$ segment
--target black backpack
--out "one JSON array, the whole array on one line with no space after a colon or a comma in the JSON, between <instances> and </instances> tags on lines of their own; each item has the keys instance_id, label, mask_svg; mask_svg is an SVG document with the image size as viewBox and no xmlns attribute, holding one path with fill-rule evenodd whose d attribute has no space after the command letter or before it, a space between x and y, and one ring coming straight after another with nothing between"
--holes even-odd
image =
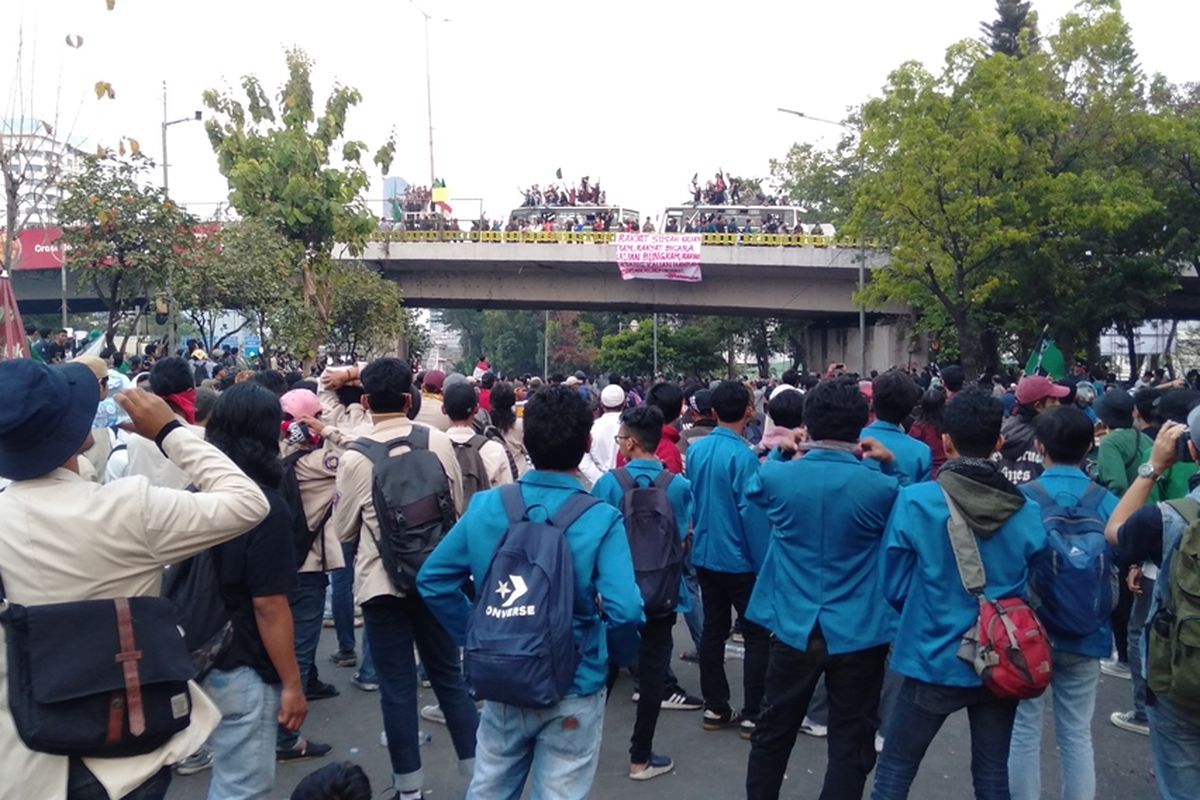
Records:
<instances>
[{"instance_id":1,"label":"black backpack","mask_svg":"<svg viewBox=\"0 0 1200 800\"><path fill-rule=\"evenodd\" d=\"M429 428L414 424L410 435L384 442L358 438L348 449L364 454L373 464L372 499L379 525L378 536L375 541L386 572L397 590L406 593L415 592L417 574L427 558L457 519L447 475L437 455L429 450ZM391 450L406 445L409 451L393 456Z\"/></svg>"},{"instance_id":2,"label":"black backpack","mask_svg":"<svg viewBox=\"0 0 1200 800\"><path fill-rule=\"evenodd\" d=\"M219 547L213 547L178 564L169 566L164 572L161 596L171 601L178 611L179 625L183 630L185 643L192 657L196 680L202 680L212 668L219 657L230 648L233 637L232 619L221 592L221 559Z\"/></svg>"},{"instance_id":3,"label":"black backpack","mask_svg":"<svg viewBox=\"0 0 1200 800\"><path fill-rule=\"evenodd\" d=\"M332 515L332 502L328 505L322 518L315 529L309 529L301 491L296 472L297 462L311 451L299 450L282 459L283 475L280 487L280 491L287 505L292 512L293 522L293 543L297 569L303 565L309 554L313 544Z\"/></svg>"},{"instance_id":4,"label":"black backpack","mask_svg":"<svg viewBox=\"0 0 1200 800\"><path fill-rule=\"evenodd\" d=\"M464 506L475 493L491 488L486 467L481 457L480 450L487 440L483 436L476 434L464 443L452 441L462 475Z\"/></svg>"},{"instance_id":5,"label":"black backpack","mask_svg":"<svg viewBox=\"0 0 1200 800\"><path fill-rule=\"evenodd\" d=\"M674 613L678 603L684 560L684 548L679 536L676 517L666 490L675 476L664 468L653 482L640 483L626 467L612 472L623 492L622 511L634 567L637 584L642 595L646 618L653 619Z\"/></svg>"}]
</instances>

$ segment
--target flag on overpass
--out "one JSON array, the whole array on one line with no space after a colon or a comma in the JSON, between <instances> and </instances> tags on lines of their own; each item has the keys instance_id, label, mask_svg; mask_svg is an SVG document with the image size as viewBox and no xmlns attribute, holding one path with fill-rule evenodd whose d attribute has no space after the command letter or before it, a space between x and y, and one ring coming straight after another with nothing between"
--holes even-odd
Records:
<instances>
[{"instance_id":1,"label":"flag on overpass","mask_svg":"<svg viewBox=\"0 0 1200 800\"><path fill-rule=\"evenodd\" d=\"M12 287L12 282L7 272L0 272L0 360L30 356L28 344L20 314Z\"/></svg>"}]
</instances>

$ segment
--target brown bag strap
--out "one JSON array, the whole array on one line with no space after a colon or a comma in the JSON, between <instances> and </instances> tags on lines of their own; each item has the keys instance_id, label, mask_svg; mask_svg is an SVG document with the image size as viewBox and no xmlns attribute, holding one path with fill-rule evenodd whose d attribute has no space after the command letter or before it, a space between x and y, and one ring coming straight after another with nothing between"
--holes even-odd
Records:
<instances>
[{"instance_id":1,"label":"brown bag strap","mask_svg":"<svg viewBox=\"0 0 1200 800\"><path fill-rule=\"evenodd\" d=\"M115 661L122 665L124 676L126 703L128 711L130 733L134 736L142 735L146 728L138 665L143 655L136 647L132 617L128 598L119 598L114 600L121 651L115 656Z\"/></svg>"}]
</instances>

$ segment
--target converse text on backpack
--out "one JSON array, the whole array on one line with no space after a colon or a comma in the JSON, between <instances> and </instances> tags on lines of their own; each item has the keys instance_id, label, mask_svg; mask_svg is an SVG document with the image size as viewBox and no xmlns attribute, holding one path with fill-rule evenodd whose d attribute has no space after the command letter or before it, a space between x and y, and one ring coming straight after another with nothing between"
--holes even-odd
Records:
<instances>
[{"instance_id":1,"label":"converse text on backpack","mask_svg":"<svg viewBox=\"0 0 1200 800\"><path fill-rule=\"evenodd\" d=\"M513 605L528 593L528 587L524 579L519 575L510 575L508 581L500 580L494 594L499 595L502 601L499 607L488 603L485 612L488 616L500 618L533 616L536 612L536 605Z\"/></svg>"}]
</instances>

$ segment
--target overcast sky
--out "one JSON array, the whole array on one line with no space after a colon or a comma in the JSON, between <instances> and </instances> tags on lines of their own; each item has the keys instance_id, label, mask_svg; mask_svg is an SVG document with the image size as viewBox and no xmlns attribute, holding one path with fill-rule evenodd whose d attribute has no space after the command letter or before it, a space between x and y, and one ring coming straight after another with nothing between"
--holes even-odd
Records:
<instances>
[{"instance_id":1,"label":"overcast sky","mask_svg":"<svg viewBox=\"0 0 1200 800\"><path fill-rule=\"evenodd\" d=\"M685 200L692 173L711 175L719 166L736 174L766 175L769 158L782 156L794 141L835 142L839 129L776 112L779 105L834 119L880 90L890 70L909 58L937 67L950 42L978 35L978 23L993 16L993 0L770 0L748 3L701 0L606 0L600 4L561 0L419 0L436 20L430 23L435 160L455 199L480 197L489 216L503 216L521 200L516 187L552 181L559 166L569 180L586 174L603 181L609 200L657 217L664 206ZM255 73L271 92L284 77L284 48L298 44L314 57L318 99L334 80L360 88L365 101L350 113L350 133L375 148L395 128L398 145L393 171L415 185L429 182L422 15L409 0L204 0L116 0L116 11L105 11L105 0L0 0L3 99L11 106L17 34L24 30L27 66L36 66L32 108L41 118L59 116L59 126L93 148L132 135L156 161L161 155L162 83L168 81L171 119L199 110L202 90L236 85L242 74ZM1189 0L1126 0L1124 7L1144 68L1179 82L1200 79L1194 39L1200 27L1200 3ZM190 122L170 128L171 194L205 216L228 194L201 125ZM1045 34L1073 4L1070 0L1033 0ZM98 79L112 82L117 99L97 101L91 87ZM461 199L454 208L462 219L476 215L479 203ZM77 51L63 43L69 33L85 38ZM382 198L381 180L375 175L370 197Z\"/></svg>"}]
</instances>

